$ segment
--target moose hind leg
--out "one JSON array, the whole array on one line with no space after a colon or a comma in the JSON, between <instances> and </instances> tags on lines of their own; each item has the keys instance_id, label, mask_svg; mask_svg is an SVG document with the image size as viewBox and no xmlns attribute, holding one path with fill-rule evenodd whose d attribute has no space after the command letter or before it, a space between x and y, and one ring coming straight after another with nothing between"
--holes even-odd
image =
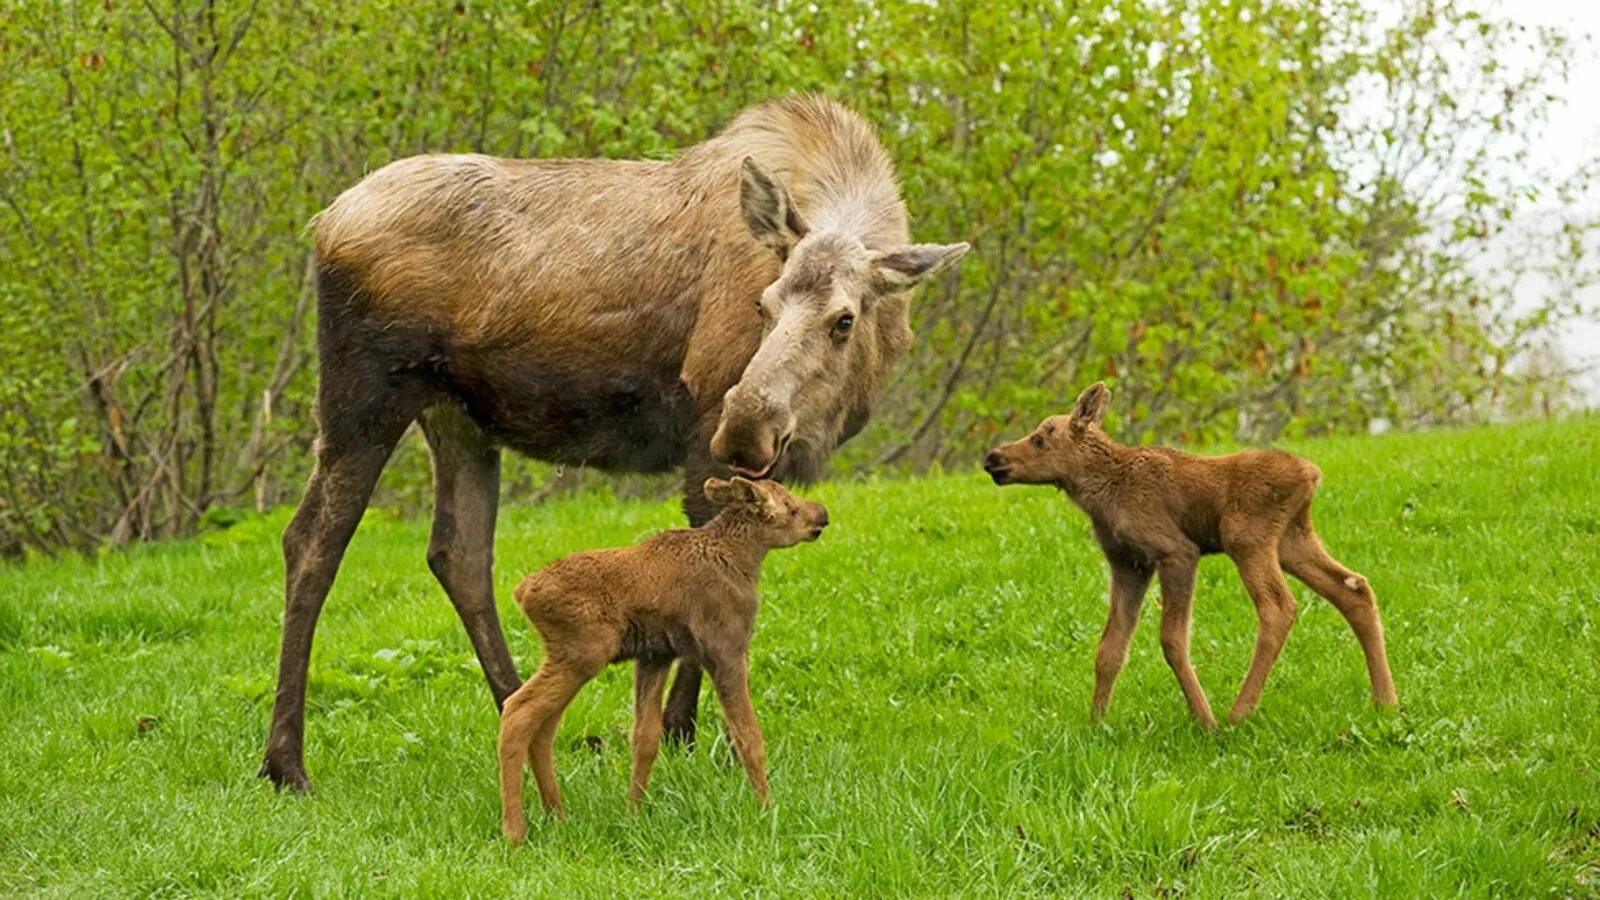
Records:
<instances>
[{"instance_id":1,"label":"moose hind leg","mask_svg":"<svg viewBox=\"0 0 1600 900\"><path fill-rule=\"evenodd\" d=\"M259 776L270 778L276 786L302 792L311 788L303 763L304 704L309 657L318 617L345 551L365 509L381 470L410 420L410 412L369 420L374 426L359 443L349 439L353 432L324 431L317 441L316 464L299 507L282 540L286 569L285 606L276 691L270 729Z\"/></svg>"},{"instance_id":2,"label":"moose hind leg","mask_svg":"<svg viewBox=\"0 0 1600 900\"><path fill-rule=\"evenodd\" d=\"M1373 591L1365 578L1345 567L1329 555L1308 524L1304 529L1290 529L1280 546L1280 561L1285 570L1328 601L1344 617L1359 641L1367 664L1374 702L1380 706L1394 706L1397 700L1393 679L1387 659L1383 627Z\"/></svg>"},{"instance_id":3,"label":"moose hind leg","mask_svg":"<svg viewBox=\"0 0 1600 900\"><path fill-rule=\"evenodd\" d=\"M462 410L452 404L440 404L425 410L419 420L432 456L435 509L427 560L430 568L452 602L473 646L497 706L501 707L522 682L507 648L494 600L492 570L499 483L500 452Z\"/></svg>"},{"instance_id":4,"label":"moose hind leg","mask_svg":"<svg viewBox=\"0 0 1600 900\"><path fill-rule=\"evenodd\" d=\"M427 402L431 386L411 362L426 355L427 337L411 330L376 326L354 311L361 286L336 267L320 264L317 275L319 376L316 405L319 433L315 447L315 465L299 507L283 536L286 576L284 620L274 707L260 775L271 779L280 789L309 790L302 754L305 691L310 652L318 617L348 544L391 452Z\"/></svg>"}]
</instances>

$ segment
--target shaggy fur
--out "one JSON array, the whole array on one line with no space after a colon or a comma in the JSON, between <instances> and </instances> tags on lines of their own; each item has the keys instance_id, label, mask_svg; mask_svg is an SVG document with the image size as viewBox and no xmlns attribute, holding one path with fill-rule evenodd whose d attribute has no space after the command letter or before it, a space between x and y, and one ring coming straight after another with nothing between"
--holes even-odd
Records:
<instances>
[{"instance_id":1,"label":"shaggy fur","mask_svg":"<svg viewBox=\"0 0 1600 900\"><path fill-rule=\"evenodd\" d=\"M433 456L436 512L427 560L463 620L497 703L521 684L504 644L492 597L492 556L501 446L545 460L632 471L686 470L685 510L694 525L717 512L699 485L734 468L802 482L816 474L829 452L866 422L889 366L908 348L908 290L958 259L967 245L912 245L890 161L867 124L846 108L818 97L795 97L747 109L720 134L670 161L513 160L474 155L422 156L393 162L346 191L314 221L320 303L317 465L285 537L286 601L277 695L261 773L279 785L306 790L302 743L306 669L316 621L347 544L389 454L412 421L420 422ZM700 673L686 662L671 696L668 731L692 739Z\"/></svg>"},{"instance_id":2,"label":"shaggy fur","mask_svg":"<svg viewBox=\"0 0 1600 900\"><path fill-rule=\"evenodd\" d=\"M710 673L724 711L732 742L761 804L768 801L763 738L749 698L748 651L759 601L757 585L761 563L768 551L816 539L827 524L827 511L819 504L795 499L777 482L707 480L704 492L724 508L704 527L663 532L634 547L570 555L527 577L516 590L516 600L540 634L545 658L536 674L507 700L502 714L499 749L503 833L515 844L527 833L522 801L523 765L531 762L544 806L557 816L565 815L553 766L553 741L562 713L581 687L611 662L635 660L635 718L632 734L633 769L629 795L630 806L641 801L662 735L662 695L670 662L679 657L692 658Z\"/></svg>"},{"instance_id":3,"label":"shaggy fur","mask_svg":"<svg viewBox=\"0 0 1600 900\"><path fill-rule=\"evenodd\" d=\"M1364 650L1375 702L1386 707L1397 703L1376 602L1368 581L1330 557L1312 528L1309 510L1322 473L1311 462L1280 451L1256 450L1206 459L1163 447L1130 447L1114 442L1098 427L1109 403L1109 392L1101 382L1082 392L1071 415L1049 417L1024 439L995 447L983 463L996 483L1050 484L1060 488L1088 515L1111 568L1110 616L1096 654L1096 682L1091 714L1097 721L1107 710L1151 577L1159 574L1162 603L1161 645L1196 719L1208 730L1217 724L1188 657L1193 585L1200 556L1224 552L1233 559L1257 610L1259 626L1252 660L1228 720L1237 724L1255 709L1267 678L1294 621L1298 607L1282 574L1287 571L1326 599L1346 618Z\"/></svg>"}]
</instances>

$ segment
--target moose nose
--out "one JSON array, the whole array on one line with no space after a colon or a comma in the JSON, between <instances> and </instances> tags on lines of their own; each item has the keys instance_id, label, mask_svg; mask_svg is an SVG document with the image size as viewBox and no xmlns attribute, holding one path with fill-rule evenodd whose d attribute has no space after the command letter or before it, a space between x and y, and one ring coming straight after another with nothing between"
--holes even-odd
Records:
<instances>
[{"instance_id":1,"label":"moose nose","mask_svg":"<svg viewBox=\"0 0 1600 900\"><path fill-rule=\"evenodd\" d=\"M829 516L825 508L820 511L818 522L819 527L825 527L829 525L830 521Z\"/></svg>"},{"instance_id":2,"label":"moose nose","mask_svg":"<svg viewBox=\"0 0 1600 900\"><path fill-rule=\"evenodd\" d=\"M766 424L749 427L731 426L725 421L713 436L710 449L714 458L742 474L754 477L762 477L767 475L781 454L788 441L788 435L782 433L777 426Z\"/></svg>"},{"instance_id":3,"label":"moose nose","mask_svg":"<svg viewBox=\"0 0 1600 900\"><path fill-rule=\"evenodd\" d=\"M998 451L990 451L983 460L983 467L986 471L991 472L1003 466L1003 461L1001 456Z\"/></svg>"}]
</instances>

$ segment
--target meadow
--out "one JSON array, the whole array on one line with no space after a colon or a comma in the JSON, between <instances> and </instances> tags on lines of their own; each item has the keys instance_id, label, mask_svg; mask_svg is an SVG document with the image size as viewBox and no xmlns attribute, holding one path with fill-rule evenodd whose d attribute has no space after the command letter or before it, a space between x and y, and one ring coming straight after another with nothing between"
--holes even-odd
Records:
<instances>
[{"instance_id":1,"label":"meadow","mask_svg":"<svg viewBox=\"0 0 1600 900\"><path fill-rule=\"evenodd\" d=\"M325 609L313 659L306 743L313 795L281 796L255 775L266 727L281 618L281 512L188 542L153 545L96 558L45 559L7 568L0 622L0 893L68 896L354 894L629 896L636 895L1600 895L1600 418L1552 423L1296 442L1326 473L1314 517L1333 554L1372 580L1384 615L1401 712L1372 708L1359 648L1337 612L1296 583L1302 613L1253 719L1211 735L1195 728L1157 645L1153 592L1106 723L1089 724L1093 648L1104 620L1107 573L1083 517L1047 488L995 488L974 469L915 480L839 480L802 492L828 504L834 524L819 542L769 556L752 660L754 702L767 737L775 808L757 810L706 693L698 747L661 754L642 813L625 809L631 670L616 665L577 697L557 738L557 765L571 819L533 818L527 847L509 848L499 839L494 747L498 720L464 634L424 562L427 522L368 513ZM496 585L512 651L525 673L538 663L538 643L509 598L522 574L571 550L629 543L682 521L674 502L639 503L591 495L501 514ZM1230 563L1215 557L1201 565L1193 657L1214 708L1224 712L1245 670L1255 615Z\"/></svg>"}]
</instances>

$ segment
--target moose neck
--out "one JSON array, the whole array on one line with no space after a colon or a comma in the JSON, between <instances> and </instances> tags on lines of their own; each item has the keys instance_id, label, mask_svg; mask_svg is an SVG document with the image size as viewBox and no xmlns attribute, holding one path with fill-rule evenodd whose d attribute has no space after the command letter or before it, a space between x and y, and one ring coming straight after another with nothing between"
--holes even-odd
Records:
<instances>
[{"instance_id":1,"label":"moose neck","mask_svg":"<svg viewBox=\"0 0 1600 900\"><path fill-rule=\"evenodd\" d=\"M1072 473L1057 483L1073 502L1093 517L1102 515L1118 503L1117 489L1122 471L1135 452L1132 448L1119 444L1102 434L1090 433L1079 450L1080 458Z\"/></svg>"}]
</instances>

